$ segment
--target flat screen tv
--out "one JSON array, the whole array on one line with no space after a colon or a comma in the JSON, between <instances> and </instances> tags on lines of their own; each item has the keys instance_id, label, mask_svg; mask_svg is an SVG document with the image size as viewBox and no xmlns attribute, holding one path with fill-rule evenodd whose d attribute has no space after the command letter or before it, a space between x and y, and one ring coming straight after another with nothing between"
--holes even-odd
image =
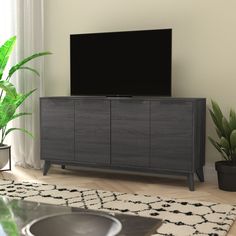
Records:
<instances>
[{"instance_id":1,"label":"flat screen tv","mask_svg":"<svg viewBox=\"0 0 236 236\"><path fill-rule=\"evenodd\" d=\"M171 63L172 41L172 29L159 29L157 30L127 31L123 32L90 33L71 35L70 39L71 95L93 95L116 96L171 96Z\"/></svg>"}]
</instances>

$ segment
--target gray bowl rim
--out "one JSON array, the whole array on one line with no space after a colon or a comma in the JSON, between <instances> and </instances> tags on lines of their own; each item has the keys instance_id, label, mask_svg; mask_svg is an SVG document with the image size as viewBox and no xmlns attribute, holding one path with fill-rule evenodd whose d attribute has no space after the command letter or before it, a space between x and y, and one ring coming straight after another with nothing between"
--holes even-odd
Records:
<instances>
[{"instance_id":1,"label":"gray bowl rim","mask_svg":"<svg viewBox=\"0 0 236 236\"><path fill-rule=\"evenodd\" d=\"M105 218L107 218L117 223L118 227L117 233L116 231L115 234L116 235L121 231L122 227L122 225L120 221L108 213L109 214L104 213L100 213L84 212L65 212L63 213L57 213L48 215L41 217L38 218L31 221L22 228L21 233L25 236L35 236L30 231L31 226L36 223L40 221L45 219L50 218L57 216L68 215L90 215L101 216Z\"/></svg>"}]
</instances>

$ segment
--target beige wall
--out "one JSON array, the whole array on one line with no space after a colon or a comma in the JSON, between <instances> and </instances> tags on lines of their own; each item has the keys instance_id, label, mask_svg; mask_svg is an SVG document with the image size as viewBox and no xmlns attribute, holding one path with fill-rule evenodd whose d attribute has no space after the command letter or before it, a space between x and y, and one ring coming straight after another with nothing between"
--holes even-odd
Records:
<instances>
[{"instance_id":1,"label":"beige wall","mask_svg":"<svg viewBox=\"0 0 236 236\"><path fill-rule=\"evenodd\" d=\"M45 0L45 48L53 52L52 56L46 58L45 79L46 95L50 96L59 95L69 95L69 35L73 33L140 29L173 28L173 51L172 92L174 96L183 97L207 97L207 104L212 97L222 106L224 111L228 111L229 106L236 108L236 0L200 0ZM207 161L212 162L218 154L210 145L207 140ZM207 135L215 135L208 113L207 115Z\"/></svg>"}]
</instances>

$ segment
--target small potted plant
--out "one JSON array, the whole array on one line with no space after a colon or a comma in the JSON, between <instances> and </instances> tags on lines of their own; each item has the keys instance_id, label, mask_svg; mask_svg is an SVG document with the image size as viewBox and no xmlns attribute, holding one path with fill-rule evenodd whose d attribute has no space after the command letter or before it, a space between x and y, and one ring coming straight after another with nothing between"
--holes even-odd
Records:
<instances>
[{"instance_id":1,"label":"small potted plant","mask_svg":"<svg viewBox=\"0 0 236 236\"><path fill-rule=\"evenodd\" d=\"M214 138L208 137L210 141L217 150L221 155L223 159L222 161L216 161L215 166L218 176L218 184L220 189L228 191L236 191L236 114L234 110L230 108L229 118L227 119L223 114L219 106L216 102L212 100L211 103L211 108L209 110L212 119L215 125L216 132L218 137L218 141L213 139Z\"/></svg>"},{"instance_id":2,"label":"small potted plant","mask_svg":"<svg viewBox=\"0 0 236 236\"><path fill-rule=\"evenodd\" d=\"M6 136L13 131L19 130L28 134L32 136L30 132L24 129L16 127L17 128L7 128L8 123L15 119L25 115L29 115L32 113L21 112L17 113L17 108L37 89L34 89L24 94L17 92L16 88L10 81L16 71L21 70L28 70L38 75L40 74L36 70L24 65L35 58L50 54L49 52L42 52L34 54L24 59L15 65L10 68L9 71L5 71L7 63L16 43L16 37L14 36L6 41L0 48L0 169L2 169L7 163L9 159L10 151L10 146L4 143Z\"/></svg>"}]
</instances>

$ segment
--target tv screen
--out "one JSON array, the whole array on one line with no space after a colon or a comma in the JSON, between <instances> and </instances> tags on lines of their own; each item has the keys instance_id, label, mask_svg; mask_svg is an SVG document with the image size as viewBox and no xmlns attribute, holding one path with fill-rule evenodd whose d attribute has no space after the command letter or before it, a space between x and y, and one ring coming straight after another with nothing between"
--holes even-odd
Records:
<instances>
[{"instance_id":1,"label":"tv screen","mask_svg":"<svg viewBox=\"0 0 236 236\"><path fill-rule=\"evenodd\" d=\"M172 40L172 29L161 29L157 30L128 31L122 32L95 33L71 35L70 39L71 91L71 95L93 95L116 96L171 96L171 62Z\"/></svg>"}]
</instances>

